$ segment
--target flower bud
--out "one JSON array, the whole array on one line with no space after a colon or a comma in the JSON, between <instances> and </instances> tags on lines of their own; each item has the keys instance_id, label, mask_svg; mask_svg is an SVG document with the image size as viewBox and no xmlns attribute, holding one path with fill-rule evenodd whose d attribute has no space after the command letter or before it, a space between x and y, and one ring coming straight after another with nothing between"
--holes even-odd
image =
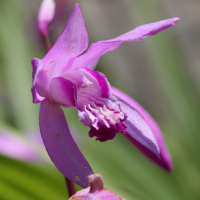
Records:
<instances>
[{"instance_id":1,"label":"flower bud","mask_svg":"<svg viewBox=\"0 0 200 200\"><path fill-rule=\"evenodd\" d=\"M93 174L88 176L90 184L90 187L87 188L79 191L70 198L69 200L125 200L122 198L118 195L109 190L104 188L103 186L103 182L102 178L100 174Z\"/></svg>"},{"instance_id":2,"label":"flower bud","mask_svg":"<svg viewBox=\"0 0 200 200\"><path fill-rule=\"evenodd\" d=\"M54 16L55 10L55 4L54 0L43 0L40 7L38 15L38 23L39 29L42 35L43 33L43 35L47 34L48 30L48 26L49 24L52 20Z\"/></svg>"}]
</instances>

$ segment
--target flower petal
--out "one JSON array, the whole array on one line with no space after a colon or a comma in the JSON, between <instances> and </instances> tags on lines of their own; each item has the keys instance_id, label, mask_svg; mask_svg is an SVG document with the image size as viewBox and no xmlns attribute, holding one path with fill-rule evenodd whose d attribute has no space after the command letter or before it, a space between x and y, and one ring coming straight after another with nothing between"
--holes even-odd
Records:
<instances>
[{"instance_id":1,"label":"flower petal","mask_svg":"<svg viewBox=\"0 0 200 200\"><path fill-rule=\"evenodd\" d=\"M125 113L127 117L123 122L123 124L127 127L125 135L129 138L133 138L135 140L150 151L152 151L158 158L159 160L160 156L160 150L156 139L149 126L145 120L140 114L139 112L132 107L133 106L129 104L124 100L124 96L120 95L120 97L116 95L113 92L113 94L117 99L120 103L121 110Z\"/></svg>"},{"instance_id":2,"label":"flower petal","mask_svg":"<svg viewBox=\"0 0 200 200\"><path fill-rule=\"evenodd\" d=\"M107 41L117 41L119 40L124 42L137 41L145 39L148 36L154 35L176 24L179 20L179 18L175 17L176 18L172 18L155 22L148 24L142 25L133 30L126 33L116 38Z\"/></svg>"},{"instance_id":3,"label":"flower petal","mask_svg":"<svg viewBox=\"0 0 200 200\"><path fill-rule=\"evenodd\" d=\"M92 70L94 70L101 56L106 53L110 51L112 51L118 48L122 43L122 41L99 41L99 42L91 44L87 51L87 52L75 59L71 66L71 69L81 68L84 67L88 68Z\"/></svg>"},{"instance_id":4,"label":"flower petal","mask_svg":"<svg viewBox=\"0 0 200 200\"><path fill-rule=\"evenodd\" d=\"M76 103L77 97L76 87L75 84L70 81L65 79L66 78L58 77L52 79L49 88L49 93L50 99L54 102L58 103L65 107L76 107Z\"/></svg>"},{"instance_id":5,"label":"flower petal","mask_svg":"<svg viewBox=\"0 0 200 200\"><path fill-rule=\"evenodd\" d=\"M122 43L123 42L135 41L142 40L148 36L154 35L158 33L163 30L167 29L167 28L176 24L179 20L179 18L170 18L172 19L168 19L148 24L140 26L133 30L113 39L104 41L100 41L96 43L93 43L89 48L86 53L80 56L76 59L75 60L72 66L72 70L73 69L81 67L86 67L93 70L95 68L100 56L110 51L117 49Z\"/></svg>"},{"instance_id":6,"label":"flower petal","mask_svg":"<svg viewBox=\"0 0 200 200\"><path fill-rule=\"evenodd\" d=\"M86 77L79 72L79 70L68 70L62 74L61 73L61 77L65 78L65 79L69 80L75 84L78 91L81 87L87 87L91 84L92 84Z\"/></svg>"},{"instance_id":7,"label":"flower petal","mask_svg":"<svg viewBox=\"0 0 200 200\"><path fill-rule=\"evenodd\" d=\"M71 196L69 200L73 200L75 198L73 197L78 198L79 196L83 196L82 197L87 195L89 193L90 189L90 187L88 187L86 188L78 191L72 196Z\"/></svg>"},{"instance_id":8,"label":"flower petal","mask_svg":"<svg viewBox=\"0 0 200 200\"><path fill-rule=\"evenodd\" d=\"M113 87L111 87L111 89L112 93L118 97L119 97L125 101L137 110L144 118L150 127L158 143L160 150L160 159L153 153L149 149L142 145L129 135L126 135L129 140L144 154L153 161L157 164L164 169L168 171L171 171L173 167L172 160L167 148L161 131L159 127L155 121L145 109L134 100L132 98L125 94L121 91Z\"/></svg>"},{"instance_id":9,"label":"flower petal","mask_svg":"<svg viewBox=\"0 0 200 200\"><path fill-rule=\"evenodd\" d=\"M87 49L89 40L88 35L86 28L85 23L82 12L78 4L76 4L74 8L71 13L71 14L63 31L52 48L51 49L46 55L43 59L44 65L44 69L46 70L50 70L54 65L59 58L61 62L62 63L57 63L56 69L57 68L63 68L70 59L79 55L84 51Z\"/></svg>"},{"instance_id":10,"label":"flower petal","mask_svg":"<svg viewBox=\"0 0 200 200\"><path fill-rule=\"evenodd\" d=\"M96 194L94 195L97 197L102 200L125 200L113 192L109 190L104 188L104 189Z\"/></svg>"},{"instance_id":11,"label":"flower petal","mask_svg":"<svg viewBox=\"0 0 200 200\"><path fill-rule=\"evenodd\" d=\"M43 162L42 158L35 150L34 152L34 148L29 145L30 141L28 138L21 137L16 134L11 132L7 130L1 129L0 132L0 154L24 161L31 162ZM33 143L32 140L31 142Z\"/></svg>"},{"instance_id":12,"label":"flower petal","mask_svg":"<svg viewBox=\"0 0 200 200\"><path fill-rule=\"evenodd\" d=\"M94 71L87 68L80 68L78 71L84 75L92 84L89 84L88 87L83 88L84 92L87 90L93 94L95 94L100 97L107 98L109 98L110 94L110 85L108 81L107 80L106 76L104 74L97 71Z\"/></svg>"},{"instance_id":13,"label":"flower petal","mask_svg":"<svg viewBox=\"0 0 200 200\"><path fill-rule=\"evenodd\" d=\"M52 103L48 101L42 101L40 109L40 114L39 118L40 122L40 129L43 141L47 151L52 161L58 169L62 174L82 187L86 188L89 184L87 176L93 173L92 169L78 148L71 135L68 126L63 112L59 105Z\"/></svg>"},{"instance_id":14,"label":"flower petal","mask_svg":"<svg viewBox=\"0 0 200 200\"><path fill-rule=\"evenodd\" d=\"M87 194L84 198L83 196L82 200L101 200L101 199L92 194L88 193L90 194Z\"/></svg>"},{"instance_id":15,"label":"flower petal","mask_svg":"<svg viewBox=\"0 0 200 200\"><path fill-rule=\"evenodd\" d=\"M33 80L33 84L31 89L33 98L33 103L38 103L44 100L46 95L46 90L48 82L48 78L46 74L42 68L42 60L35 58L33 58L31 62L32 62L33 71L32 76Z\"/></svg>"}]
</instances>

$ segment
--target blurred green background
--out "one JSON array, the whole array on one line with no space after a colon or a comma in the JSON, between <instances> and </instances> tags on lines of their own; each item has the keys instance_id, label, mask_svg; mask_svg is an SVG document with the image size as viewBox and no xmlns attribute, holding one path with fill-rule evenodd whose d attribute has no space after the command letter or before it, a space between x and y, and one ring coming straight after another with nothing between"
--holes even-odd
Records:
<instances>
[{"instance_id":1,"label":"blurred green background","mask_svg":"<svg viewBox=\"0 0 200 200\"><path fill-rule=\"evenodd\" d=\"M75 3L79 2L84 15L90 39L90 43L118 36L140 25L173 17L180 17L178 24L154 36L138 42L123 44L119 49L102 56L96 70L103 72L111 84L130 95L148 110L161 127L174 162L174 169L172 173L167 173L149 161L119 134L114 140L101 143L88 136L89 128L85 127L79 122L76 109L64 109L69 126L72 128L76 127L75 135L81 150L91 165L95 173L100 173L104 176L105 187L119 194L128 200L200 200L200 104L200 81L199 77L200 71L200 26L199 22L200 16L199 8L200 2L195 0L153 0L149 1L135 0L56 0L57 6L56 16L50 27L50 34L52 42L59 36ZM30 61L34 57L43 58L45 51L37 27L37 15L41 0L0 0L0 7L0 134L5 128L11 132L23 137L28 132L34 131L38 134L38 123L39 105L32 104L32 98L30 90L32 82L32 69ZM46 155L44 164L21 162L0 154L0 200L9 200L17 199L24 200L43 200L68 199L64 178L51 163ZM40 151L45 151L43 146Z\"/></svg>"}]
</instances>

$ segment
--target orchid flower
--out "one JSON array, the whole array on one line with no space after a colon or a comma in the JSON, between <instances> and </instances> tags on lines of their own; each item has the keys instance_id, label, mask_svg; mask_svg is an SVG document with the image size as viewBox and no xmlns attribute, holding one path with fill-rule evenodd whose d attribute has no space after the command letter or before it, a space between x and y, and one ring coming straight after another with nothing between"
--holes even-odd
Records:
<instances>
[{"instance_id":1,"label":"orchid flower","mask_svg":"<svg viewBox=\"0 0 200 200\"><path fill-rule=\"evenodd\" d=\"M67 107L72 107L78 110L78 116L81 122L86 126L90 127L89 136L92 137L96 136L100 142L111 140L120 132L132 141L142 152L165 168L170 168L165 165L171 166L170 159L166 161L165 158L169 158L168 151L165 147L161 132L157 131L150 122L152 121L152 117L143 116L144 112L136 104L131 101L126 101L122 92L116 93L111 87L104 74L94 71L100 57L107 52L117 49L123 42L142 40L148 36L154 35L163 30L178 23L179 18L173 18L152 23L140 26L133 30L113 39L94 43L88 48L88 35L85 24L82 12L78 4L76 4L62 33L54 45L42 60L36 58L32 58L33 76L32 94L34 103L41 103L40 109L39 120L40 129L44 144L51 159L55 165L62 174L82 187L86 187L89 183L87 179L88 175L93 173L90 166L78 148L71 135L63 112L60 106ZM160 144L159 136L163 144ZM87 48L87 52L82 54Z\"/></svg>"},{"instance_id":2,"label":"orchid flower","mask_svg":"<svg viewBox=\"0 0 200 200\"><path fill-rule=\"evenodd\" d=\"M71 196L69 200L73 200L77 199L82 200L124 200L124 199L120 197L120 196L109 190L103 187L103 182L102 178L100 174L93 174L88 176L90 184L90 187L87 188L79 191L75 194L72 196Z\"/></svg>"}]
</instances>

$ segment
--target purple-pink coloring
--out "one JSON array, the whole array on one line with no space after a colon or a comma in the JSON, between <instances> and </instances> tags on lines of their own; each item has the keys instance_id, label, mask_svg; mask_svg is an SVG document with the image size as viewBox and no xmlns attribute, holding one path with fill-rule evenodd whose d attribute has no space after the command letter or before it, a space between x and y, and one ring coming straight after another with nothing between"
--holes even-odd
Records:
<instances>
[{"instance_id":1,"label":"purple-pink coloring","mask_svg":"<svg viewBox=\"0 0 200 200\"><path fill-rule=\"evenodd\" d=\"M124 42L135 41L142 40L148 36L154 35L176 24L180 18L172 18L140 26L133 30L111 40L101 41L91 44L88 49L89 40L82 12L78 4L76 4L63 31L52 48L41 60L36 58L32 58L33 76L32 94L34 103L41 103L40 109L39 120L40 129L44 144L51 159L60 172L74 182L83 187L87 187L89 184L87 176L93 173L91 167L78 148L71 135L63 112L60 106L67 107L72 107L78 110L78 116L81 122L86 126L90 127L89 136L95 137L100 141L112 140L119 131L125 136L144 154L160 166L168 171L172 170L172 162L159 127L150 115L136 102L130 97L115 88L111 87L105 75L94 70L101 56L106 53L116 49ZM86 49L86 53L82 54Z\"/></svg>"}]
</instances>

